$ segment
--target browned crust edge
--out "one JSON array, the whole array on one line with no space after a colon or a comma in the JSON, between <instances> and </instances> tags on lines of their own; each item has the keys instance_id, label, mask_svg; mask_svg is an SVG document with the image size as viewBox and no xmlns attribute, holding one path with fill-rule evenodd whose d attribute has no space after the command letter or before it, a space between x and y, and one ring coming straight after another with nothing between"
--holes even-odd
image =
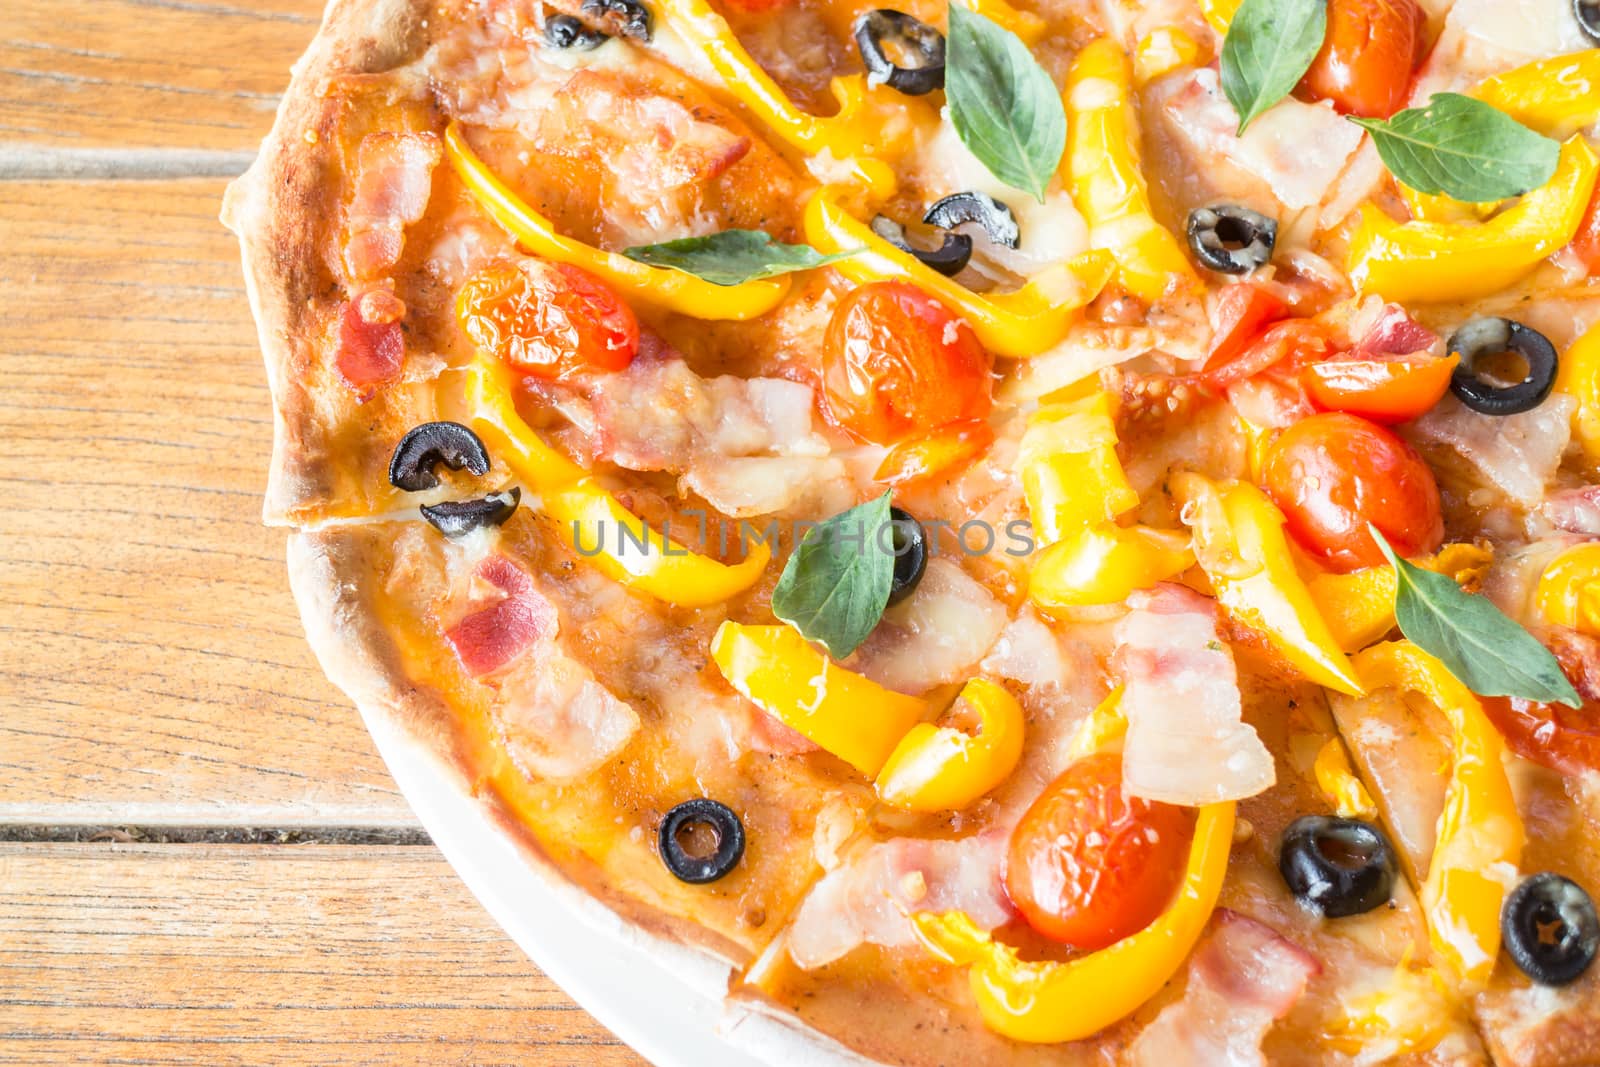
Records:
<instances>
[{"instance_id":1,"label":"browned crust edge","mask_svg":"<svg viewBox=\"0 0 1600 1067\"><path fill-rule=\"evenodd\" d=\"M386 72L418 58L426 45L427 0L330 0L319 31L295 66L272 127L251 167L226 189L220 219L240 240L246 285L273 398L274 443L262 515L269 525L292 525L298 509L328 496L333 479L333 464L305 372L317 363L320 336L310 312L318 293L334 282L321 268L321 227L337 208L337 193L324 180L334 148L325 138L310 142L304 135L321 127L320 119L331 105L322 90L329 77Z\"/></svg>"}]
</instances>

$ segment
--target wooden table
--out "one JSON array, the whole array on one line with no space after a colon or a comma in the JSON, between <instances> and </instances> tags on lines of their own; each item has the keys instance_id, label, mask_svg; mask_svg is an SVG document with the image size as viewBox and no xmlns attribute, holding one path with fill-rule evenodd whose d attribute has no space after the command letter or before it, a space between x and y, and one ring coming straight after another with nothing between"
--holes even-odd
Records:
<instances>
[{"instance_id":1,"label":"wooden table","mask_svg":"<svg viewBox=\"0 0 1600 1067\"><path fill-rule=\"evenodd\" d=\"M215 220L225 180L245 168L269 123L289 66L316 29L319 0L0 0L0 452L8 466L0 528L0 1063L346 1064L376 1062L631 1066L643 1062L573 1005L497 929L438 856L384 770L355 713L315 667L286 587L282 535L258 521L270 436L269 403L232 239Z\"/></svg>"}]
</instances>

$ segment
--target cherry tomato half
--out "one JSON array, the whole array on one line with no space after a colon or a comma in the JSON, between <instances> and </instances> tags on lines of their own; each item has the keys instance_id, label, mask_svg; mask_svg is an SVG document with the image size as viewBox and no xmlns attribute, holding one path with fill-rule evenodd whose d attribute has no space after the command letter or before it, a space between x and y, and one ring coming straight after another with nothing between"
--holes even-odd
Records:
<instances>
[{"instance_id":1,"label":"cherry tomato half","mask_svg":"<svg viewBox=\"0 0 1600 1067\"><path fill-rule=\"evenodd\" d=\"M560 378L585 370L615 371L627 368L639 347L639 325L631 309L607 283L575 266L525 258L517 263L487 267L468 279L457 297L457 314L462 327L480 348L525 373L545 378Z\"/></svg>"},{"instance_id":2,"label":"cherry tomato half","mask_svg":"<svg viewBox=\"0 0 1600 1067\"><path fill-rule=\"evenodd\" d=\"M1233 360L1215 367L1209 359L1203 377L1216 388L1225 388L1273 368L1280 368L1292 371L1307 363L1323 359L1332 351L1333 344L1326 328L1313 320L1300 318L1284 320L1273 324L1243 348Z\"/></svg>"},{"instance_id":3,"label":"cherry tomato half","mask_svg":"<svg viewBox=\"0 0 1600 1067\"><path fill-rule=\"evenodd\" d=\"M1560 704L1545 704L1518 698L1494 697L1480 698L1486 714L1516 754L1567 775L1600 770L1600 698L1600 663L1595 662L1594 646L1576 634L1570 639L1551 642L1561 668L1585 700L1577 710Z\"/></svg>"},{"instance_id":4,"label":"cherry tomato half","mask_svg":"<svg viewBox=\"0 0 1600 1067\"><path fill-rule=\"evenodd\" d=\"M1012 834L1003 873L1008 896L1032 928L1043 936L1086 951L1103 948L1146 927L1164 911L1181 881L1195 819L1183 808L1123 795L1120 755L1099 752L1074 763L1053 782L1024 815Z\"/></svg>"},{"instance_id":5,"label":"cherry tomato half","mask_svg":"<svg viewBox=\"0 0 1600 1067\"><path fill-rule=\"evenodd\" d=\"M1202 370L1209 376L1228 366L1240 357L1267 325L1286 316L1289 310L1284 301L1263 287L1246 283L1229 286L1220 291L1212 311L1214 329L1212 349Z\"/></svg>"},{"instance_id":6,"label":"cherry tomato half","mask_svg":"<svg viewBox=\"0 0 1600 1067\"><path fill-rule=\"evenodd\" d=\"M1269 449L1262 465L1262 486L1286 517L1288 531L1309 551L1331 568L1342 572L1384 564L1385 558L1366 526L1373 523L1401 556L1409 557L1435 551L1444 537L1440 498L1434 475L1422 457L1392 432L1365 419L1342 413L1326 413L1304 419L1283 431Z\"/></svg>"},{"instance_id":7,"label":"cherry tomato half","mask_svg":"<svg viewBox=\"0 0 1600 1067\"><path fill-rule=\"evenodd\" d=\"M1418 418L1434 407L1448 389L1459 355L1453 354L1447 357L1415 356L1357 359L1334 359L1306 366L1301 373L1301 382L1313 404L1322 411L1340 411L1360 416L1381 424L1392 425Z\"/></svg>"},{"instance_id":8,"label":"cherry tomato half","mask_svg":"<svg viewBox=\"0 0 1600 1067\"><path fill-rule=\"evenodd\" d=\"M986 418L992 405L992 358L965 321L914 285L902 282L877 282L859 287L843 298L835 309L827 331L823 361L823 382L828 412L834 422L867 441L889 445L909 435L934 430L956 421Z\"/></svg>"},{"instance_id":9,"label":"cherry tomato half","mask_svg":"<svg viewBox=\"0 0 1600 1067\"><path fill-rule=\"evenodd\" d=\"M1340 113L1385 119L1404 106L1423 39L1425 15L1415 0L1329 0L1327 15L1327 29L1324 43L1300 85L1315 98L1330 101Z\"/></svg>"},{"instance_id":10,"label":"cherry tomato half","mask_svg":"<svg viewBox=\"0 0 1600 1067\"><path fill-rule=\"evenodd\" d=\"M993 444L996 435L988 423L978 420L964 420L903 440L888 452L875 473L875 479L895 487L902 487L928 481L939 476L950 474L972 462Z\"/></svg>"}]
</instances>

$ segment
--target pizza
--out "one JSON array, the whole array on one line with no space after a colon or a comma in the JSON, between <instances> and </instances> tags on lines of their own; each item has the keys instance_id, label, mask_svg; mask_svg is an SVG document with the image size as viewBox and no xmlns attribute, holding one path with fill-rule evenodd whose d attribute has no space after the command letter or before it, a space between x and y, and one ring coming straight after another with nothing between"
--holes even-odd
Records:
<instances>
[{"instance_id":1,"label":"pizza","mask_svg":"<svg viewBox=\"0 0 1600 1067\"><path fill-rule=\"evenodd\" d=\"M228 190L223 219L239 236L276 416L265 520L289 528L289 577L316 655L370 723L421 754L555 895L605 917L641 951L709 970L731 1008L780 1024L771 1055L899 1065L1600 1064L1600 571L1600 5L1586 0L911 0L891 9L837 0L333 0L254 166Z\"/></svg>"}]
</instances>

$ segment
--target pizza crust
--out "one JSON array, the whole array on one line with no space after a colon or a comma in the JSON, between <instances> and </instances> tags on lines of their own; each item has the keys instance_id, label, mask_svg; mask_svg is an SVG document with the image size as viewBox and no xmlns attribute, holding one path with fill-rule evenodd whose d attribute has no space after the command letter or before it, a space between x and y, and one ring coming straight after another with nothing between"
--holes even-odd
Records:
<instances>
[{"instance_id":1,"label":"pizza crust","mask_svg":"<svg viewBox=\"0 0 1600 1067\"><path fill-rule=\"evenodd\" d=\"M240 239L247 290L274 400L274 442L263 514L268 525L291 525L334 494L336 482L333 446L322 413L329 405L308 382L308 370L319 363L318 350L324 342L323 327L312 309L340 284L326 265L324 221L338 216L338 184L331 180L336 151L328 132L338 105L323 91L330 77L388 72L418 59L427 46L427 0L331 0L318 34L296 65L272 127L251 167L226 189L220 219Z\"/></svg>"}]
</instances>

